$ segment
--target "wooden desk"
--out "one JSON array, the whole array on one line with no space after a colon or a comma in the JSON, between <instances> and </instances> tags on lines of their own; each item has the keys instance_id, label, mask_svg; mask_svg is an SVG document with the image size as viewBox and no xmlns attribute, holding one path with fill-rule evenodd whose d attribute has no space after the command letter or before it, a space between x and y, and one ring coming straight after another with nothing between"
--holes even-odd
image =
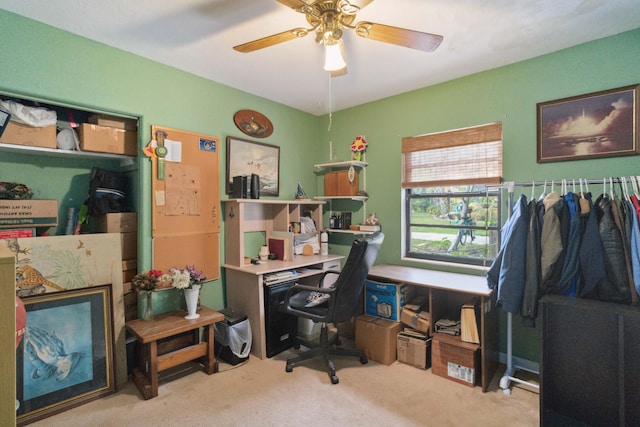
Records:
<instances>
[{"instance_id":1,"label":"wooden desk","mask_svg":"<svg viewBox=\"0 0 640 427\"><path fill-rule=\"evenodd\" d=\"M373 280L401 283L406 283L423 289L422 292L428 294L431 330L433 334L435 322L444 317L453 309L458 309L473 297L479 297L481 301L480 336L481 366L481 379L482 391L486 392L489 384L498 366L499 349L498 344L498 310L495 305L496 299L495 293L488 287L486 277L456 273L451 273L418 268L386 264L373 266L370 270L368 277Z\"/></svg>"},{"instance_id":2,"label":"wooden desk","mask_svg":"<svg viewBox=\"0 0 640 427\"><path fill-rule=\"evenodd\" d=\"M224 315L207 307L202 306L199 318L191 320L184 319L185 311L181 310L156 316L153 321L144 321L137 319L126 323L127 327L137 339L141 348L137 355L137 363L133 370L133 380L143 397L149 399L158 396L158 373L168 369L198 358L202 358L206 374L210 375L217 371L217 364L214 353L214 324L224 319ZM176 337L182 334L190 335L189 344L178 348L171 345L159 349L159 341ZM199 328L204 327L203 339L200 343Z\"/></svg>"},{"instance_id":3,"label":"wooden desk","mask_svg":"<svg viewBox=\"0 0 640 427\"><path fill-rule=\"evenodd\" d=\"M229 264L222 265L225 269L227 306L237 312L248 315L252 333L252 344L251 353L261 359L267 358L264 287L292 280L297 280L321 274L326 270L340 270L343 255L329 255L295 256L292 261L284 261L278 260L266 261L258 265L247 265L240 267ZM305 268L305 272L292 277L266 284L264 280L264 274L286 270L299 269Z\"/></svg>"}]
</instances>

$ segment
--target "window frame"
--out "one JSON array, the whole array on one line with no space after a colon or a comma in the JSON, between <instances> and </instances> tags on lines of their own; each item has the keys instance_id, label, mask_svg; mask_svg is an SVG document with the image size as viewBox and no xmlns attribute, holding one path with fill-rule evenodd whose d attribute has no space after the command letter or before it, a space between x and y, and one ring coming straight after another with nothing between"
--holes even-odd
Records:
<instances>
[{"instance_id":1,"label":"window frame","mask_svg":"<svg viewBox=\"0 0 640 427\"><path fill-rule=\"evenodd\" d=\"M502 192L495 187L502 182L502 152L503 142L501 121L482 125L402 138L402 207L403 259L413 261L426 261L451 264L469 267L479 266L488 268L499 249L502 220ZM486 222L490 215L485 215L485 226L465 223L438 224L428 225L410 222L415 219L412 210L413 201L423 198L463 198L487 197L488 195L497 199L496 222L491 226ZM412 250L412 236L416 227L426 227L475 231L484 230L486 236L484 256L478 257L419 252ZM459 254L458 246L464 236L456 233L450 247L446 252L452 251ZM465 191L462 187L482 185L482 191L469 190ZM447 191L437 191L444 187ZM472 234L471 243L475 240Z\"/></svg>"},{"instance_id":2,"label":"window frame","mask_svg":"<svg viewBox=\"0 0 640 427\"><path fill-rule=\"evenodd\" d=\"M493 261L492 257L478 258L465 256L442 254L434 254L411 251L413 229L417 227L425 227L455 230L463 230L484 231L486 237L491 232L495 232L497 237L496 246L496 253L501 239L502 215L502 192L494 187L488 187L484 189L475 191L464 191L456 192L446 191L415 194L416 187L407 188L403 190L403 226L404 258L419 261L430 261L478 267L488 267ZM426 199L451 198L455 199L464 198L484 198L490 197L496 199L496 218L495 225L455 224L427 224L411 222L412 216L412 201ZM433 187L419 187L423 188L435 188Z\"/></svg>"}]
</instances>

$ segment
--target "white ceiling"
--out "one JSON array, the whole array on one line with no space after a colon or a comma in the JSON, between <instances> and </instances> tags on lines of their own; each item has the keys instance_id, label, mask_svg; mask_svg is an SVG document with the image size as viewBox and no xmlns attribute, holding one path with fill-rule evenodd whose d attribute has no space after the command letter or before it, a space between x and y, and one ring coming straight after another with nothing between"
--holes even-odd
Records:
<instances>
[{"instance_id":1,"label":"white ceiling","mask_svg":"<svg viewBox=\"0 0 640 427\"><path fill-rule=\"evenodd\" d=\"M442 35L445 39L435 52L429 53L361 38L349 31L344 34L348 71L347 75L331 79L333 96L329 96L330 79L323 69L323 49L314 43L314 34L250 53L240 53L233 50L233 46L297 27L308 27L304 16L274 0L111 0L92 1L71 0L0 0L1 8L244 91L317 115L347 108L522 60L640 27L640 0L375 0L358 13L356 22L363 20Z\"/></svg>"}]
</instances>

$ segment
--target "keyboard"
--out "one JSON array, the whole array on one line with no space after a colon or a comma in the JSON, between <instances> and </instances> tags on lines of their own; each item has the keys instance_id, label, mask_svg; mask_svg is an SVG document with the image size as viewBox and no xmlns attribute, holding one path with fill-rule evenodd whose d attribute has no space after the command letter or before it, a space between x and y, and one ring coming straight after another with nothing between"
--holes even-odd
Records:
<instances>
[{"instance_id":1,"label":"keyboard","mask_svg":"<svg viewBox=\"0 0 640 427\"><path fill-rule=\"evenodd\" d=\"M284 270L286 271L282 271L271 273L266 273L263 277L264 281L268 283L271 282L295 276L298 273L294 270Z\"/></svg>"}]
</instances>

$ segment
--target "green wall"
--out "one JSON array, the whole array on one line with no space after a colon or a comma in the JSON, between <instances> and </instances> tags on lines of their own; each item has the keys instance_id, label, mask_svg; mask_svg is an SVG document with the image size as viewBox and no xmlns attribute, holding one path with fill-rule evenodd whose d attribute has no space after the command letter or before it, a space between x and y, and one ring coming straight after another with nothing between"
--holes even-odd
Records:
<instances>
[{"instance_id":1,"label":"green wall","mask_svg":"<svg viewBox=\"0 0 640 427\"><path fill-rule=\"evenodd\" d=\"M420 266L400 259L401 237L400 141L403 137L500 121L503 125L504 177L509 181L552 180L638 174L636 156L542 164L536 164L536 103L640 82L640 29L529 60L333 113L331 130L327 131L329 116L316 117L274 102L203 79L163 65L0 10L0 26L3 30L3 41L0 45L0 91L93 109L123 113L141 117L140 145L145 145L150 139L150 125L155 124L218 136L222 143L227 135L244 137L232 122L233 114L240 109L254 109L269 117L275 128L274 134L261 141L281 146L281 169L280 198L291 199L299 180L310 197L321 193L322 187L313 170L313 164L328 161L329 141L333 144L336 161L349 159L349 144L357 135L365 134L369 145L366 153L367 169L368 212L377 212L387 237L378 261ZM29 157L0 153L0 181L13 181L18 177L30 184L44 197L67 198L69 190L75 198L82 198L86 191L69 189L71 183L82 182L90 165L64 167L56 160L39 167L28 166ZM142 156L137 164L140 193L137 206L141 219L140 269L151 268L150 237L150 163ZM520 329L516 320L514 336L514 355L538 361L536 331ZM215 308L224 307L223 280L217 280L203 289L203 301ZM347 253L352 237L332 238L331 251ZM221 143L220 162L224 174L225 148ZM348 204L333 207L342 210L362 209ZM64 192L58 195L52 182L65 186ZM41 182L42 173L55 179Z\"/></svg>"}]
</instances>

